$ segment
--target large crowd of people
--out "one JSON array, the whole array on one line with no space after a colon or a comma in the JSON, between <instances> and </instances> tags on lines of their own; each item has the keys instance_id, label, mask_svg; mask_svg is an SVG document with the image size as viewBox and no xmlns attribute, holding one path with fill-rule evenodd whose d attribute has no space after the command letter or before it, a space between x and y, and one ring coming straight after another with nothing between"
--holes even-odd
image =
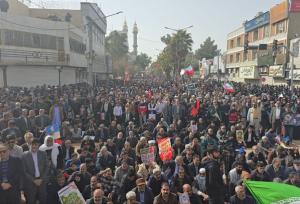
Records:
<instances>
[{"instance_id":1,"label":"large crowd of people","mask_svg":"<svg viewBox=\"0 0 300 204\"><path fill-rule=\"evenodd\" d=\"M300 160L298 148L293 142L300 134L300 96L300 88L291 90L286 86L264 86L237 83L233 83L234 92L227 92L223 87L223 83L211 80L179 80L175 82L160 79L140 78L125 83L117 80L103 81L95 89L86 84L67 85L62 87L42 86L31 88L23 88L13 87L0 89L0 204L26 203L31 204L61 204L58 191L73 181L88 204L171 204L180 203L205 204L242 203L249 204L256 203L244 184L245 180L281 182L300 187ZM164 138L170 138L173 158L166 160L161 158L157 141ZM60 140L54 135L54 131L45 131L52 123L57 112L59 109L60 125ZM148 147L154 147L154 162L143 163L141 150Z\"/></svg>"}]
</instances>

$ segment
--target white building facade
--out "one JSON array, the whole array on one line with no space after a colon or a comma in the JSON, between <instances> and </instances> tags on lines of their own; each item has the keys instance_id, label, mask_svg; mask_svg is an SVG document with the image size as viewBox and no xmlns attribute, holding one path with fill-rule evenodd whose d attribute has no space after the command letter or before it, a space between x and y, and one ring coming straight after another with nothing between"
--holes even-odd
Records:
<instances>
[{"instance_id":1,"label":"white building facade","mask_svg":"<svg viewBox=\"0 0 300 204\"><path fill-rule=\"evenodd\" d=\"M88 22L92 22L92 38L94 59L92 65L93 79L107 75L106 70L104 43L104 38L106 30L106 20L104 15L96 4L86 3L81 3L81 10L63 10L33 9L29 8L16 0L9 0L10 8L7 12L0 12L0 87L13 86L20 86L31 87L44 84L49 85L60 85L87 82L89 58L87 54L90 42L87 27ZM62 17L72 15L68 20ZM48 18L55 15L56 20Z\"/></svg>"}]
</instances>

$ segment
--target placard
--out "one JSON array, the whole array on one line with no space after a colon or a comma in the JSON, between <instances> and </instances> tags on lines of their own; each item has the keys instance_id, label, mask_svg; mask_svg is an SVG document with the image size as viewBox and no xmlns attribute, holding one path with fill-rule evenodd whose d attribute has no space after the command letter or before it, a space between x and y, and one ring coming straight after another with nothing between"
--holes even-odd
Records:
<instances>
[{"instance_id":1,"label":"placard","mask_svg":"<svg viewBox=\"0 0 300 204\"><path fill-rule=\"evenodd\" d=\"M170 138L162 138L164 139L159 139L158 142L159 151L159 155L162 161L167 161L172 160L172 147L171 145Z\"/></svg>"},{"instance_id":2,"label":"placard","mask_svg":"<svg viewBox=\"0 0 300 204\"><path fill-rule=\"evenodd\" d=\"M73 182L58 191L58 195L60 200L62 204L84 204L86 203L82 195L78 189L75 183Z\"/></svg>"},{"instance_id":3,"label":"placard","mask_svg":"<svg viewBox=\"0 0 300 204\"><path fill-rule=\"evenodd\" d=\"M141 158L142 162L145 164L149 164L155 161L154 147L147 147L149 148L144 148L140 150Z\"/></svg>"},{"instance_id":4,"label":"placard","mask_svg":"<svg viewBox=\"0 0 300 204\"><path fill-rule=\"evenodd\" d=\"M250 79L254 79L255 77L255 67L251 66L247 67L240 67L239 72L240 79L241 78Z\"/></svg>"},{"instance_id":5,"label":"placard","mask_svg":"<svg viewBox=\"0 0 300 204\"><path fill-rule=\"evenodd\" d=\"M244 141L244 135L243 130L236 130L236 139L238 142L239 143L245 142Z\"/></svg>"}]
</instances>

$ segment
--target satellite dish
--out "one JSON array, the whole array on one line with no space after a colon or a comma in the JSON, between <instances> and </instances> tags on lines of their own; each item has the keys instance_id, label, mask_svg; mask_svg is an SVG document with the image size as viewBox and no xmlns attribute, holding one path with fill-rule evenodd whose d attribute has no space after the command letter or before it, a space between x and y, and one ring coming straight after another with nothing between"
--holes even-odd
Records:
<instances>
[{"instance_id":1,"label":"satellite dish","mask_svg":"<svg viewBox=\"0 0 300 204\"><path fill-rule=\"evenodd\" d=\"M9 3L5 0L0 0L0 8L1 12L7 12L9 8Z\"/></svg>"}]
</instances>

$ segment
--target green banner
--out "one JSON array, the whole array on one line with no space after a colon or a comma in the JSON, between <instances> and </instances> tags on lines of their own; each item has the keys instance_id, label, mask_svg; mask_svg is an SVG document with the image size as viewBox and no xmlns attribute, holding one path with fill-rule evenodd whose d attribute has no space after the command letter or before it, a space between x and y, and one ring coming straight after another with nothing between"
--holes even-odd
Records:
<instances>
[{"instance_id":1,"label":"green banner","mask_svg":"<svg viewBox=\"0 0 300 204\"><path fill-rule=\"evenodd\" d=\"M300 203L300 188L296 187L296 186L280 183L272 182L250 181L245 181L246 187L247 187L253 196L259 204L291 204Z\"/></svg>"},{"instance_id":2,"label":"green banner","mask_svg":"<svg viewBox=\"0 0 300 204\"><path fill-rule=\"evenodd\" d=\"M258 50L257 57L257 66L270 66L274 65L274 59L272 55L272 51L270 50L260 50L259 52Z\"/></svg>"}]
</instances>

